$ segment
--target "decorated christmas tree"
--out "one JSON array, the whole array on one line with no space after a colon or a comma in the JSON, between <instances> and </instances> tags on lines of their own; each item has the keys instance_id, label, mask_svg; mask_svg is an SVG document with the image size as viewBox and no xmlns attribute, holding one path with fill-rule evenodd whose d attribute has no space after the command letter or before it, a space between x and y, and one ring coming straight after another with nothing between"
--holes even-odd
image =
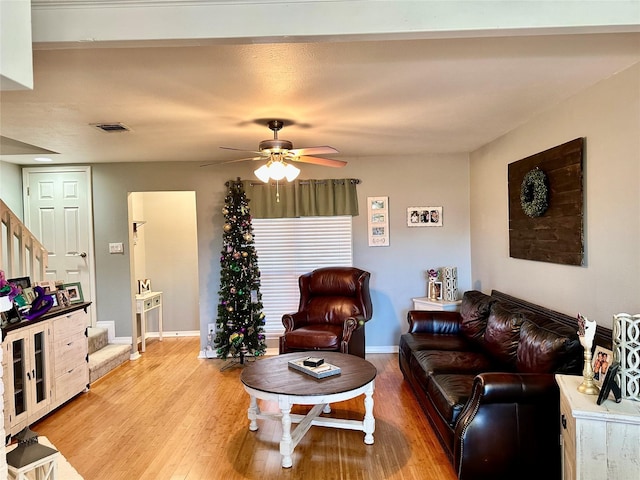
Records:
<instances>
[{"instance_id":1,"label":"decorated christmas tree","mask_svg":"<svg viewBox=\"0 0 640 480\"><path fill-rule=\"evenodd\" d=\"M246 356L262 356L266 350L264 330L264 315L262 308L260 289L260 276L253 238L250 211L242 182L238 179L227 183L229 187L222 212L225 218L223 229L223 244L220 260L221 265L218 313L216 328L215 346L218 358L238 357L243 364Z\"/></svg>"}]
</instances>

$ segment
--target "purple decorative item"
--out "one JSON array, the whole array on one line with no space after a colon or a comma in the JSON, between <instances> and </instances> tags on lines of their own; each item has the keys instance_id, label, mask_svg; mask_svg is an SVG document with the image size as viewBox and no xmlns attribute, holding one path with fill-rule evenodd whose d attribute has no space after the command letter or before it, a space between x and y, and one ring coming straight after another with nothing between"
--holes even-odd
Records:
<instances>
[{"instance_id":1,"label":"purple decorative item","mask_svg":"<svg viewBox=\"0 0 640 480\"><path fill-rule=\"evenodd\" d=\"M49 311L52 307L54 303L51 295L45 293L43 288L39 286L34 287L34 292L36 296L31 305L31 309L22 316L26 319L31 320L37 318Z\"/></svg>"}]
</instances>

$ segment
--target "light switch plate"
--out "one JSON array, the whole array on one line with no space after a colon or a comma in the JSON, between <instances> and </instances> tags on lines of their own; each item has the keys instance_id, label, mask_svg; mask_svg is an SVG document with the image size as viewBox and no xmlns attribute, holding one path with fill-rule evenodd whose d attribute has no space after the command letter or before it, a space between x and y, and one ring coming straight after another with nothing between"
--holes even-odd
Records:
<instances>
[{"instance_id":1,"label":"light switch plate","mask_svg":"<svg viewBox=\"0 0 640 480\"><path fill-rule=\"evenodd\" d=\"M109 253L112 254L120 254L124 253L123 242L118 242L120 243L109 243Z\"/></svg>"}]
</instances>

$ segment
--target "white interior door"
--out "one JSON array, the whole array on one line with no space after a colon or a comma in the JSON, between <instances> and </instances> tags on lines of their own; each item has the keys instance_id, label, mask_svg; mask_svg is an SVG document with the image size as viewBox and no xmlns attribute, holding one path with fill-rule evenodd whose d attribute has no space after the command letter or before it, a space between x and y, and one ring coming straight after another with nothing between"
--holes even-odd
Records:
<instances>
[{"instance_id":1,"label":"white interior door","mask_svg":"<svg viewBox=\"0 0 640 480\"><path fill-rule=\"evenodd\" d=\"M47 281L61 280L65 283L80 282L84 300L95 302L95 280L93 246L93 230L91 188L91 167L53 167L51 168L27 168L23 170L25 224L47 249L49 255L46 276ZM91 324L95 325L95 308L90 308Z\"/></svg>"}]
</instances>

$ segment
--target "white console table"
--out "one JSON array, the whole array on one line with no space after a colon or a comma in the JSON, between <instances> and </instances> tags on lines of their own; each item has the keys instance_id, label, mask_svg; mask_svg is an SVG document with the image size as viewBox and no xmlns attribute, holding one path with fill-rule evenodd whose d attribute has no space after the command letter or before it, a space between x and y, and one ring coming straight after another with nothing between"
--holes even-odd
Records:
<instances>
[{"instance_id":1,"label":"white console table","mask_svg":"<svg viewBox=\"0 0 640 480\"><path fill-rule=\"evenodd\" d=\"M461 300L455 301L431 300L427 297L421 297L417 298L413 298L414 310L427 310L458 311L462 302Z\"/></svg>"},{"instance_id":2,"label":"white console table","mask_svg":"<svg viewBox=\"0 0 640 480\"><path fill-rule=\"evenodd\" d=\"M556 380L560 389L561 436L562 450L562 480L626 480L640 478L640 402L623 399L621 403L615 403L612 396L600 405L596 404L597 396L581 394L577 389L582 380L582 376L556 375Z\"/></svg>"},{"instance_id":3,"label":"white console table","mask_svg":"<svg viewBox=\"0 0 640 480\"><path fill-rule=\"evenodd\" d=\"M144 294L136 295L136 312L140 317L140 328L141 350L144 353L146 349L146 330L147 316L148 312L157 309L158 311L158 322L159 340L162 341L163 331L163 319L162 296L162 292L148 292Z\"/></svg>"}]
</instances>

